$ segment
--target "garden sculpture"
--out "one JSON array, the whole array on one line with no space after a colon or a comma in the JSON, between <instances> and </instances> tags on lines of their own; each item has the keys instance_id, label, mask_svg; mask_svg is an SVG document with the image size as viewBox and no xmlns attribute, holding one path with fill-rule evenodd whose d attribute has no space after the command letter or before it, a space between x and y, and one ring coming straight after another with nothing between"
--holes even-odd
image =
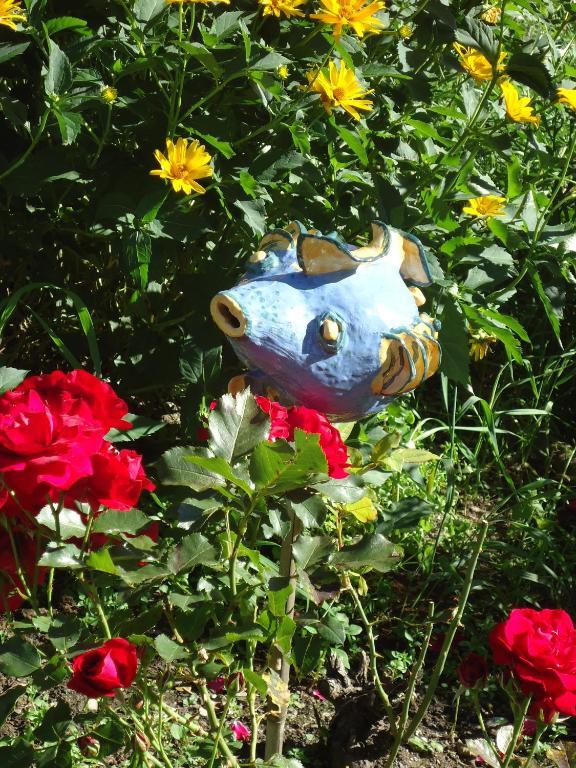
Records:
<instances>
[{"instance_id":1,"label":"garden sculpture","mask_svg":"<svg viewBox=\"0 0 576 768\"><path fill-rule=\"evenodd\" d=\"M377 221L372 223L372 242L362 248L342 242L334 232L325 236L294 221L285 229L276 229L264 236L238 285L213 297L210 309L215 323L227 336L248 373L231 379L228 390L234 394L249 385L255 394L263 394L287 404L303 404L323 412L338 421L354 420L383 409L395 396L411 391L438 369L441 353L437 339L439 323L417 310L426 301L420 288L432 283L424 250L418 239Z\"/></svg>"}]
</instances>

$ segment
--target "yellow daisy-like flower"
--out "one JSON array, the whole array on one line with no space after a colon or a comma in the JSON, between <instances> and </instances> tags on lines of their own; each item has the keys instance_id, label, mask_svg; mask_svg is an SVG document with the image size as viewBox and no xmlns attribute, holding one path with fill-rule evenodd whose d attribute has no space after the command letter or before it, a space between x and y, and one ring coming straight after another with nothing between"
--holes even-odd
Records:
<instances>
[{"instance_id":1,"label":"yellow daisy-like flower","mask_svg":"<svg viewBox=\"0 0 576 768\"><path fill-rule=\"evenodd\" d=\"M310 90L319 94L324 108L329 115L335 107L341 107L358 121L362 118L357 110L371 111L373 102L365 98L371 91L364 89L356 77L354 71L347 67L346 63L342 61L339 67L335 61L329 61L328 76L322 71L307 72Z\"/></svg>"},{"instance_id":2,"label":"yellow daisy-like flower","mask_svg":"<svg viewBox=\"0 0 576 768\"><path fill-rule=\"evenodd\" d=\"M202 195L206 190L195 180L212 176L213 170L210 164L212 157L197 140L192 141L190 145L187 139L179 138L175 145L170 139L166 139L167 157L159 150L155 150L154 155L161 168L150 171L150 175L156 175L162 178L170 180L173 188L176 192L181 191L189 195L193 190Z\"/></svg>"},{"instance_id":3,"label":"yellow daisy-like flower","mask_svg":"<svg viewBox=\"0 0 576 768\"><path fill-rule=\"evenodd\" d=\"M576 89L560 88L557 91L557 99L558 103L564 104L568 105L571 109L576 111Z\"/></svg>"},{"instance_id":4,"label":"yellow daisy-like flower","mask_svg":"<svg viewBox=\"0 0 576 768\"><path fill-rule=\"evenodd\" d=\"M282 79L286 79L289 75L289 70L287 66L288 65L280 65L277 70L278 76Z\"/></svg>"},{"instance_id":5,"label":"yellow daisy-like flower","mask_svg":"<svg viewBox=\"0 0 576 768\"><path fill-rule=\"evenodd\" d=\"M18 0L0 0L0 24L8 27L13 30L17 29L15 22L26 21L26 16L23 9Z\"/></svg>"},{"instance_id":6,"label":"yellow daisy-like flower","mask_svg":"<svg viewBox=\"0 0 576 768\"><path fill-rule=\"evenodd\" d=\"M105 103L110 104L114 103L117 99L118 93L117 89L111 86L103 86L100 91L100 97Z\"/></svg>"},{"instance_id":7,"label":"yellow daisy-like flower","mask_svg":"<svg viewBox=\"0 0 576 768\"><path fill-rule=\"evenodd\" d=\"M492 80L494 71L491 62L478 50L474 48L465 46L457 42L452 44L459 56L461 66L478 82L487 81ZM505 68L503 61L507 54L506 52L500 52L498 62L496 68L496 72L502 72Z\"/></svg>"},{"instance_id":8,"label":"yellow daisy-like flower","mask_svg":"<svg viewBox=\"0 0 576 768\"><path fill-rule=\"evenodd\" d=\"M374 15L385 7L384 1L376 0L365 5L365 0L320 0L323 10L318 13L309 15L311 19L318 20L333 26L333 36L338 39L345 27L351 26L360 38L367 32L380 33L384 26L383 22Z\"/></svg>"},{"instance_id":9,"label":"yellow daisy-like flower","mask_svg":"<svg viewBox=\"0 0 576 768\"><path fill-rule=\"evenodd\" d=\"M501 18L501 8L497 6L490 6L485 9L480 15L480 19L486 23L493 25L498 24Z\"/></svg>"},{"instance_id":10,"label":"yellow daisy-like flower","mask_svg":"<svg viewBox=\"0 0 576 768\"><path fill-rule=\"evenodd\" d=\"M285 15L287 18L294 17L303 17L305 14L297 7L303 4L307 0L258 0L259 4L263 7L263 16L272 15L278 18Z\"/></svg>"},{"instance_id":11,"label":"yellow daisy-like flower","mask_svg":"<svg viewBox=\"0 0 576 768\"><path fill-rule=\"evenodd\" d=\"M495 337L490 335L481 329L478 329L473 332L470 332L469 349L470 358L471 356L475 362L482 360L493 350L491 348L493 344L497 343L498 339Z\"/></svg>"},{"instance_id":12,"label":"yellow daisy-like flower","mask_svg":"<svg viewBox=\"0 0 576 768\"><path fill-rule=\"evenodd\" d=\"M504 98L506 113L509 118L515 122L535 124L537 127L540 123L540 117L533 114L533 108L531 105L531 98L527 97L521 97L518 91L512 83L508 80L503 80L500 84Z\"/></svg>"},{"instance_id":13,"label":"yellow daisy-like flower","mask_svg":"<svg viewBox=\"0 0 576 768\"><path fill-rule=\"evenodd\" d=\"M489 218L503 215L504 211L505 198L494 195L487 195L469 199L467 205L463 207L463 213L478 218Z\"/></svg>"},{"instance_id":14,"label":"yellow daisy-like flower","mask_svg":"<svg viewBox=\"0 0 576 768\"><path fill-rule=\"evenodd\" d=\"M403 24L398 30L398 33L401 39L408 39L412 36L413 32L413 27L407 24Z\"/></svg>"}]
</instances>

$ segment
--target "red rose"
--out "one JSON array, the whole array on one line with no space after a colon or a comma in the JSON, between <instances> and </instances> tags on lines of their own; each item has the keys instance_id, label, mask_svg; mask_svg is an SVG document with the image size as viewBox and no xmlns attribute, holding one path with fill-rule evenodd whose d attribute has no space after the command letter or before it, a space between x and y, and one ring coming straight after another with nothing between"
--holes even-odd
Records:
<instances>
[{"instance_id":1,"label":"red rose","mask_svg":"<svg viewBox=\"0 0 576 768\"><path fill-rule=\"evenodd\" d=\"M290 428L288 424L288 409L276 402L272 401L262 396L257 396L255 399L261 410L270 415L270 430L268 439L274 441L277 439L290 439Z\"/></svg>"},{"instance_id":2,"label":"red rose","mask_svg":"<svg viewBox=\"0 0 576 768\"><path fill-rule=\"evenodd\" d=\"M71 689L92 698L105 697L113 697L117 688L128 688L132 683L135 677L138 665L137 648L126 639L120 637L107 640L103 646L79 655L74 658L72 662L73 674L67 685Z\"/></svg>"},{"instance_id":3,"label":"red rose","mask_svg":"<svg viewBox=\"0 0 576 768\"><path fill-rule=\"evenodd\" d=\"M123 511L130 510L136 506L143 490L154 491L156 486L148 479L142 466L142 456L133 451L126 449L118 450L109 444L105 443L102 449L92 457L92 474L82 480L69 491L72 499L89 502L94 509L102 505L112 509Z\"/></svg>"},{"instance_id":4,"label":"red rose","mask_svg":"<svg viewBox=\"0 0 576 768\"><path fill-rule=\"evenodd\" d=\"M349 466L347 448L343 441L339 432L328 420L325 415L315 410L301 406L294 406L288 409L288 422L290 429L289 440L293 440L295 427L309 433L320 435L320 446L325 454L328 465L328 473L330 477L340 479L349 475L344 469Z\"/></svg>"},{"instance_id":5,"label":"red rose","mask_svg":"<svg viewBox=\"0 0 576 768\"><path fill-rule=\"evenodd\" d=\"M128 413L128 407L124 401L118 397L110 385L86 371L78 369L67 373L56 371L49 374L29 377L16 389L23 391L33 390L41 394L46 403L57 412L65 412L71 415L88 411L92 420L98 424L105 434L112 428L127 429L133 425L122 418Z\"/></svg>"},{"instance_id":6,"label":"red rose","mask_svg":"<svg viewBox=\"0 0 576 768\"><path fill-rule=\"evenodd\" d=\"M497 625L491 632L490 641L495 663L508 666L524 694L533 698L531 712L537 715L541 709L545 719L550 720L556 711L574 716L576 712L576 631L569 615L563 610L552 610L514 609L506 620Z\"/></svg>"},{"instance_id":7,"label":"red rose","mask_svg":"<svg viewBox=\"0 0 576 768\"><path fill-rule=\"evenodd\" d=\"M25 591L24 586L18 575L18 570L9 536L6 530L0 527L0 612L8 610L15 611L22 603L24 599L15 590ZM13 531L14 542L18 556L18 561L28 587L33 588L35 576L37 584L41 584L44 579L46 569L37 567L37 559L36 543L26 531Z\"/></svg>"},{"instance_id":8,"label":"red rose","mask_svg":"<svg viewBox=\"0 0 576 768\"><path fill-rule=\"evenodd\" d=\"M488 667L486 659L473 651L463 658L457 669L457 674L461 684L466 688L472 688L478 685L482 686L485 682L488 675Z\"/></svg>"}]
</instances>

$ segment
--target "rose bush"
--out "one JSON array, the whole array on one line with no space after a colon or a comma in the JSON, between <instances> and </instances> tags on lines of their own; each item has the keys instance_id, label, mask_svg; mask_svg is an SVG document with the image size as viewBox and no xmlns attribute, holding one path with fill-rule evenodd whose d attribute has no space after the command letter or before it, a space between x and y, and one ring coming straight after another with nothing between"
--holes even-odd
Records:
<instances>
[{"instance_id":1,"label":"rose bush","mask_svg":"<svg viewBox=\"0 0 576 768\"><path fill-rule=\"evenodd\" d=\"M83 370L75 370L70 373L56 371L51 374L29 377L13 390L0 396L0 474L4 492L0 499L4 512L28 522L48 502L60 503L64 498L69 505L77 501L87 501L95 510L102 505L126 511L136 505L142 490L153 490L154 486L148 479L141 465L141 457L133 451L116 449L104 438L111 429L126 430L131 424L123 418L128 412L128 407L107 383Z\"/></svg>"},{"instance_id":2,"label":"rose bush","mask_svg":"<svg viewBox=\"0 0 576 768\"><path fill-rule=\"evenodd\" d=\"M72 661L73 674L67 684L68 688L92 698L107 697L114 697L118 688L128 688L132 683L136 675L138 664L137 647L123 637L115 637L107 641L100 647L78 655Z\"/></svg>"},{"instance_id":3,"label":"rose bush","mask_svg":"<svg viewBox=\"0 0 576 768\"><path fill-rule=\"evenodd\" d=\"M576 716L576 630L570 616L562 609L545 609L540 611L526 608L512 610L509 617L494 628L489 638L495 663L508 666L523 693L532 697L532 711L537 714L541 709L547 721L557 712Z\"/></svg>"}]
</instances>

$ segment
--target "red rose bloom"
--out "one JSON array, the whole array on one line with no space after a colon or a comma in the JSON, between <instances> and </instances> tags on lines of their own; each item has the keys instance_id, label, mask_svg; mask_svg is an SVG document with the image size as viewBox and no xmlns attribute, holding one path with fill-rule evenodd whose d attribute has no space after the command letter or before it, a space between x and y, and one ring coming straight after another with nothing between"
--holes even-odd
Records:
<instances>
[{"instance_id":1,"label":"red rose bloom","mask_svg":"<svg viewBox=\"0 0 576 768\"><path fill-rule=\"evenodd\" d=\"M93 471L92 475L84 479L71 489L70 495L73 499L89 502L94 509L102 505L112 509L123 511L130 510L136 506L143 490L153 491L156 487L147 477L142 466L142 456L133 451L125 449L118 450L106 442L102 449L92 457L92 463Z\"/></svg>"},{"instance_id":2,"label":"red rose bloom","mask_svg":"<svg viewBox=\"0 0 576 768\"><path fill-rule=\"evenodd\" d=\"M488 675L488 667L486 659L473 651L463 658L457 669L457 674L461 684L466 688L472 688L478 685L483 685Z\"/></svg>"},{"instance_id":3,"label":"red rose bloom","mask_svg":"<svg viewBox=\"0 0 576 768\"><path fill-rule=\"evenodd\" d=\"M262 396L256 396L256 401L262 411L269 415L271 424L268 439L274 441L277 439L290 439L290 428L288 422L288 409L276 402L272 401Z\"/></svg>"},{"instance_id":4,"label":"red rose bloom","mask_svg":"<svg viewBox=\"0 0 576 768\"><path fill-rule=\"evenodd\" d=\"M8 610L15 611L23 602L24 598L19 595L16 590L25 591L24 586L18 575L18 570L9 536L5 529L0 527L0 612ZM36 578L38 585L43 582L46 569L37 567L37 555L35 541L24 531L13 531L14 541L18 555L18 560L27 585L32 588L36 570Z\"/></svg>"},{"instance_id":5,"label":"red rose bloom","mask_svg":"<svg viewBox=\"0 0 576 768\"><path fill-rule=\"evenodd\" d=\"M345 469L349 465L347 448L343 441L339 432L328 420L325 415L315 410L301 406L292 406L288 411L288 422L290 429L289 439L293 441L294 431L297 427L308 433L320 434L320 446L325 454L328 465L328 473L330 477L338 479L349 476Z\"/></svg>"},{"instance_id":6,"label":"red rose bloom","mask_svg":"<svg viewBox=\"0 0 576 768\"><path fill-rule=\"evenodd\" d=\"M92 698L107 697L113 697L117 688L128 688L135 678L138 664L137 648L126 639L118 637L109 640L101 647L76 656L72 662L73 674L67 685L71 689Z\"/></svg>"},{"instance_id":7,"label":"red rose bloom","mask_svg":"<svg viewBox=\"0 0 576 768\"><path fill-rule=\"evenodd\" d=\"M531 712L536 715L541 711L548 722L556 712L576 716L576 631L569 615L563 610L546 609L539 611L531 609L514 609L506 620L497 625L491 632L490 641L495 663L509 666L524 695L533 697Z\"/></svg>"}]
</instances>

